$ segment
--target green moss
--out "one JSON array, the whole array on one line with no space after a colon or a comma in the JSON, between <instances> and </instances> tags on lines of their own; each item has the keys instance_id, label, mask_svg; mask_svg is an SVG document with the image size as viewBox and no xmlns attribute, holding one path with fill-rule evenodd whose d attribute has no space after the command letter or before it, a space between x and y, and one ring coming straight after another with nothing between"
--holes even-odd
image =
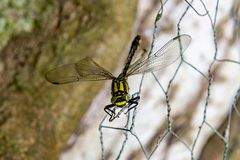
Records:
<instances>
[{"instance_id":1,"label":"green moss","mask_svg":"<svg viewBox=\"0 0 240 160\"><path fill-rule=\"evenodd\" d=\"M6 154L5 155L5 157L11 157L12 154L16 154L18 151L19 143L19 139L16 139L18 138L11 135L1 132L0 135L0 155Z\"/></svg>"},{"instance_id":2,"label":"green moss","mask_svg":"<svg viewBox=\"0 0 240 160\"><path fill-rule=\"evenodd\" d=\"M79 1L79 4L74 1L65 1L62 10L61 15L59 15L59 1L54 1L40 0L36 1L28 0L14 3L6 0L0 2L0 6L6 6L3 13L0 18L0 30L5 34L0 34L0 38L5 36L5 43L9 42L8 49L3 54L8 59L2 61L4 67L6 63L10 68L0 69L0 74L11 78L9 83L4 83L8 88L2 93L6 94L6 99L1 106L8 113L1 127L6 132L2 133L3 137L7 137L6 143L2 143L0 158L6 158L10 152L13 160L16 156L21 155L21 159L56 159L64 147L68 139L78 126L79 121L87 110L92 101L104 82L95 82L77 83L70 85L55 86L48 83L44 78L44 74L50 69L65 63L73 63L85 56L90 56L109 70L113 71L117 65L122 52L125 48L130 36L135 16L136 6L135 1L121 0L112 2L107 0L91 1ZM9 12L19 14L18 18L15 21ZM103 113L103 106L99 106ZM18 36L11 39L14 34Z\"/></svg>"},{"instance_id":3,"label":"green moss","mask_svg":"<svg viewBox=\"0 0 240 160\"><path fill-rule=\"evenodd\" d=\"M36 21L39 21L39 18L46 18L49 14L51 11L51 3L46 3L46 0L40 0L36 1L32 0L1 0L0 3L0 11L1 9L0 16L0 51L4 45L5 46L8 41L12 36L20 34L22 32L30 32L35 27Z\"/></svg>"}]
</instances>

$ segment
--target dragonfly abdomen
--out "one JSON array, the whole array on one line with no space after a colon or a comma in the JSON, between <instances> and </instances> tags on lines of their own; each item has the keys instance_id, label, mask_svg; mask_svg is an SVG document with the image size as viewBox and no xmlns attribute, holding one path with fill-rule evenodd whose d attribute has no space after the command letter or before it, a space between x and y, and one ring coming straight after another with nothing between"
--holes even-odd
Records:
<instances>
[{"instance_id":1,"label":"dragonfly abdomen","mask_svg":"<svg viewBox=\"0 0 240 160\"><path fill-rule=\"evenodd\" d=\"M131 63L133 57L140 43L141 38L138 34L133 41L131 47L126 61L125 66L123 69L122 74L119 74L124 77L125 75L126 77L127 71Z\"/></svg>"}]
</instances>

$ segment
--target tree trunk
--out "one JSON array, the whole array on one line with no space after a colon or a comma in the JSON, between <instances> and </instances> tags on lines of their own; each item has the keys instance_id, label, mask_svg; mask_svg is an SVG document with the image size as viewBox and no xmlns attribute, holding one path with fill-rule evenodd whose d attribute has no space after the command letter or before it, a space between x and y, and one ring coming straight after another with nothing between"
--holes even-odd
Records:
<instances>
[{"instance_id":1,"label":"tree trunk","mask_svg":"<svg viewBox=\"0 0 240 160\"><path fill-rule=\"evenodd\" d=\"M47 82L43 75L50 69L65 63L73 63L77 60L87 56L93 57L111 71L117 66L121 53L128 41L134 21L136 9L136 2L125 0L110 1L102 0L95 1L87 0L58 0L54 0L28 1L26 0L15 4L8 2L0 2L0 6L5 6L4 10L2 10L3 16L0 21L0 28L2 19L6 23L6 27L0 33L1 43L0 66L0 159L37 159L41 160L46 159L57 159L58 156L67 140L76 128L79 121L86 111L94 96L101 87L102 82L92 83L85 82L80 85L71 85L55 86Z\"/></svg>"}]
</instances>

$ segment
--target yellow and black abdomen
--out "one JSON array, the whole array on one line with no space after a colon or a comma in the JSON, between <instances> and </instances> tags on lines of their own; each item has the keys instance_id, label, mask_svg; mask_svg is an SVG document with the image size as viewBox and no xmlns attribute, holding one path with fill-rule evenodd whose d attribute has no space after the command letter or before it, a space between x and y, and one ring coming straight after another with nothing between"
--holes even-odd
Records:
<instances>
[{"instance_id":1,"label":"yellow and black abdomen","mask_svg":"<svg viewBox=\"0 0 240 160\"><path fill-rule=\"evenodd\" d=\"M127 103L130 98L128 94L128 90L129 90L128 84L126 80L127 79L121 79L117 78L112 81L112 100L111 98L112 104L114 104L118 107L125 107Z\"/></svg>"}]
</instances>

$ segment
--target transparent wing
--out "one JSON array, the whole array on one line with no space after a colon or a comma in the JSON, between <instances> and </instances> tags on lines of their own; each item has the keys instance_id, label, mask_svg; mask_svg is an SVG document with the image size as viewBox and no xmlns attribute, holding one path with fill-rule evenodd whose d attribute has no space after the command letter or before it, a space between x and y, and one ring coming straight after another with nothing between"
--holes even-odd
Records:
<instances>
[{"instance_id":1,"label":"transparent wing","mask_svg":"<svg viewBox=\"0 0 240 160\"><path fill-rule=\"evenodd\" d=\"M188 35L184 34L174 38L169 41L160 49L154 54L144 59L142 58L138 60L130 66L128 70L127 75L128 76L141 73L154 71L163 69L170 65L176 61L177 61L181 54L181 51L184 52L189 45L191 41L191 37Z\"/></svg>"},{"instance_id":2,"label":"transparent wing","mask_svg":"<svg viewBox=\"0 0 240 160\"><path fill-rule=\"evenodd\" d=\"M91 58L87 57L83 59L82 59L76 63L72 64L67 64L59 67L48 72L47 72L45 76L48 81L54 84L62 84L74 82L79 81L91 81L104 80L113 79L114 77L112 74L102 67L100 66L94 61Z\"/></svg>"}]
</instances>

